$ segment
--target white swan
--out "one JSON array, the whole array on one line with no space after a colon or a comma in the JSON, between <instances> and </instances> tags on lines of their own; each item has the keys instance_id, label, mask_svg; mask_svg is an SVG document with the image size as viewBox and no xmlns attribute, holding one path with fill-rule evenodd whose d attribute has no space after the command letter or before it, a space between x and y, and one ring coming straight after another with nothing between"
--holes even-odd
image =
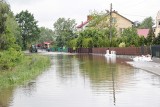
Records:
<instances>
[{"instance_id":1,"label":"white swan","mask_svg":"<svg viewBox=\"0 0 160 107\"><path fill-rule=\"evenodd\" d=\"M109 52L109 50L106 50L105 58L106 57L116 57L116 52L115 51L111 51L111 55Z\"/></svg>"}]
</instances>

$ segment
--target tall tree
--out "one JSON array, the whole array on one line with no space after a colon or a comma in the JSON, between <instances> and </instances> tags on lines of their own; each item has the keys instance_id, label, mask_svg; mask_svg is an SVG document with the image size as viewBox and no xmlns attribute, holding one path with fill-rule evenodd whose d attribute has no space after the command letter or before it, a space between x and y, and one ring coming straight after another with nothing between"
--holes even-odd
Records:
<instances>
[{"instance_id":1,"label":"tall tree","mask_svg":"<svg viewBox=\"0 0 160 107\"><path fill-rule=\"evenodd\" d=\"M0 49L3 49L4 51L4 47L5 45L7 40L6 39L6 22L9 11L9 6L6 2L2 0L0 3Z\"/></svg>"},{"instance_id":2,"label":"tall tree","mask_svg":"<svg viewBox=\"0 0 160 107\"><path fill-rule=\"evenodd\" d=\"M154 24L154 19L153 21L152 17L148 17L144 19L140 25L139 28L142 28L151 29Z\"/></svg>"},{"instance_id":3,"label":"tall tree","mask_svg":"<svg viewBox=\"0 0 160 107\"><path fill-rule=\"evenodd\" d=\"M75 28L76 25L75 20L71 19L59 18L54 24L55 34L57 37L56 36L57 45L61 47L63 46L67 46L69 40L73 39L74 37L75 39L76 34L75 33L76 29Z\"/></svg>"},{"instance_id":4,"label":"tall tree","mask_svg":"<svg viewBox=\"0 0 160 107\"><path fill-rule=\"evenodd\" d=\"M40 30L40 35L38 36L40 36L38 40L38 42L43 43L41 42L49 41L53 41L51 42L55 41L55 33L50 29L43 27L41 27Z\"/></svg>"},{"instance_id":5,"label":"tall tree","mask_svg":"<svg viewBox=\"0 0 160 107\"><path fill-rule=\"evenodd\" d=\"M5 32L6 26L6 22L8 14L10 11L9 5L3 0L1 1L0 2L0 34L4 34Z\"/></svg>"},{"instance_id":6,"label":"tall tree","mask_svg":"<svg viewBox=\"0 0 160 107\"><path fill-rule=\"evenodd\" d=\"M152 45L154 40L155 40L155 35L153 30L152 27L149 31L149 33L146 39L147 43L147 45Z\"/></svg>"},{"instance_id":7,"label":"tall tree","mask_svg":"<svg viewBox=\"0 0 160 107\"><path fill-rule=\"evenodd\" d=\"M13 48L14 48L18 47L16 43L16 38L18 38L19 34L18 27L17 23L12 12L11 12L9 4L8 4L3 0L0 3L0 50L7 50L12 47Z\"/></svg>"},{"instance_id":8,"label":"tall tree","mask_svg":"<svg viewBox=\"0 0 160 107\"><path fill-rule=\"evenodd\" d=\"M109 13L106 13L102 11L102 12L93 11L89 16L90 18L91 16L90 21L88 25L90 27L96 28L99 29L109 28L110 24L109 26Z\"/></svg>"},{"instance_id":9,"label":"tall tree","mask_svg":"<svg viewBox=\"0 0 160 107\"><path fill-rule=\"evenodd\" d=\"M8 15L6 23L7 25L6 29L7 31L8 37L12 38L16 38L15 39L13 42L13 40L8 43L10 43L14 42L19 45L21 48L22 46L22 39L20 31L20 29L17 22L16 21L15 17L11 11Z\"/></svg>"},{"instance_id":10,"label":"tall tree","mask_svg":"<svg viewBox=\"0 0 160 107\"><path fill-rule=\"evenodd\" d=\"M16 19L19 24L19 26L21 30L22 39L23 43L23 49L26 49L28 44L29 44L36 41L36 39L37 39L40 32L39 28L38 27L37 22L34 18L33 14L29 13L26 9L26 11L22 11L18 14L16 15Z\"/></svg>"},{"instance_id":11,"label":"tall tree","mask_svg":"<svg viewBox=\"0 0 160 107\"><path fill-rule=\"evenodd\" d=\"M155 35L153 29L151 29L150 28L149 33L146 39L147 45L152 45L155 38Z\"/></svg>"}]
</instances>

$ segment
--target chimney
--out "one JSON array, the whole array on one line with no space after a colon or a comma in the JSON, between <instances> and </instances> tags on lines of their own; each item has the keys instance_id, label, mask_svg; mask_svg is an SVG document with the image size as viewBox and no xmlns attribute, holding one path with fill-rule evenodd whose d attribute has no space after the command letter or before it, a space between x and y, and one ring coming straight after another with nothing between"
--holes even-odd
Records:
<instances>
[{"instance_id":1,"label":"chimney","mask_svg":"<svg viewBox=\"0 0 160 107\"><path fill-rule=\"evenodd\" d=\"M87 21L88 21L92 20L92 16L90 15L87 16Z\"/></svg>"}]
</instances>

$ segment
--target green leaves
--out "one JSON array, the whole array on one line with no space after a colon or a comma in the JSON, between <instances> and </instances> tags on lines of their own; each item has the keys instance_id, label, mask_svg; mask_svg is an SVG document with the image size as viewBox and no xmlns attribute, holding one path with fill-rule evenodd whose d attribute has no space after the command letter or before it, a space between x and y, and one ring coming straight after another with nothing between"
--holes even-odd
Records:
<instances>
[{"instance_id":1,"label":"green leaves","mask_svg":"<svg viewBox=\"0 0 160 107\"><path fill-rule=\"evenodd\" d=\"M146 39L147 43L148 46L153 45L153 42L155 38L155 35L153 30L152 27L149 31L149 33Z\"/></svg>"},{"instance_id":2,"label":"green leaves","mask_svg":"<svg viewBox=\"0 0 160 107\"><path fill-rule=\"evenodd\" d=\"M66 46L68 44L69 40L74 39L76 36L76 32L75 34L76 28L75 30L76 23L75 25L75 20L62 18L59 18L54 24L55 34L57 37L56 36L57 45L61 47Z\"/></svg>"},{"instance_id":3,"label":"green leaves","mask_svg":"<svg viewBox=\"0 0 160 107\"><path fill-rule=\"evenodd\" d=\"M140 25L139 28L151 29L154 24L154 19L153 21L152 17L148 17L144 19Z\"/></svg>"},{"instance_id":4,"label":"green leaves","mask_svg":"<svg viewBox=\"0 0 160 107\"><path fill-rule=\"evenodd\" d=\"M14 66L22 60L23 54L19 51L17 51L13 48L9 48L8 51L6 51L0 52L0 70L12 69Z\"/></svg>"},{"instance_id":5,"label":"green leaves","mask_svg":"<svg viewBox=\"0 0 160 107\"><path fill-rule=\"evenodd\" d=\"M12 47L13 48L17 50L19 50L20 49L17 44L20 39L20 33L18 29L19 28L17 22L16 22L12 12L11 12L8 4L4 1L0 2L0 50L7 50Z\"/></svg>"},{"instance_id":6,"label":"green leaves","mask_svg":"<svg viewBox=\"0 0 160 107\"><path fill-rule=\"evenodd\" d=\"M160 32L157 37L154 39L153 44L158 45L160 45Z\"/></svg>"},{"instance_id":7,"label":"green leaves","mask_svg":"<svg viewBox=\"0 0 160 107\"><path fill-rule=\"evenodd\" d=\"M40 30L40 32L38 40L39 43L42 43L46 41L53 41L51 42L55 41L55 33L50 29L43 27L41 27Z\"/></svg>"},{"instance_id":8,"label":"green leaves","mask_svg":"<svg viewBox=\"0 0 160 107\"><path fill-rule=\"evenodd\" d=\"M21 30L21 32L23 43L23 49L26 49L27 48L27 44L29 44L36 41L36 39L37 39L40 32L40 31L37 25L37 22L34 18L33 14L29 13L26 9L26 11L22 11L18 14L16 16L16 20L18 23Z\"/></svg>"},{"instance_id":9,"label":"green leaves","mask_svg":"<svg viewBox=\"0 0 160 107\"><path fill-rule=\"evenodd\" d=\"M10 11L9 6L5 1L1 1L0 4L0 34L5 33L6 25L7 16L9 12Z\"/></svg>"},{"instance_id":10,"label":"green leaves","mask_svg":"<svg viewBox=\"0 0 160 107\"><path fill-rule=\"evenodd\" d=\"M122 42L126 43L126 47L133 46L139 46L138 41L139 43L139 37L135 28L128 28L124 30L122 34Z\"/></svg>"}]
</instances>

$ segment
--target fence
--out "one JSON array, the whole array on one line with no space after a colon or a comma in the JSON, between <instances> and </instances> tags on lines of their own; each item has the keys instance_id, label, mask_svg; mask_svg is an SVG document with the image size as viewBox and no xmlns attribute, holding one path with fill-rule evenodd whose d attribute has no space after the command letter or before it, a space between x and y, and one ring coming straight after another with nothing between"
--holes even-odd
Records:
<instances>
[{"instance_id":1,"label":"fence","mask_svg":"<svg viewBox=\"0 0 160 107\"><path fill-rule=\"evenodd\" d=\"M71 48L68 49L68 52L73 53L86 53L101 54L105 54L106 52L106 50L111 50L109 51L113 50L116 51L117 56L118 55L144 55L151 54L151 50L150 47L146 47L144 46L142 47L130 47L120 48L116 47L102 48L78 48L74 50Z\"/></svg>"},{"instance_id":2,"label":"fence","mask_svg":"<svg viewBox=\"0 0 160 107\"><path fill-rule=\"evenodd\" d=\"M56 52L54 51L61 52L68 52L68 48L65 47L61 48L63 47L59 47L55 48L53 47L49 49L51 50L49 51Z\"/></svg>"},{"instance_id":3,"label":"fence","mask_svg":"<svg viewBox=\"0 0 160 107\"><path fill-rule=\"evenodd\" d=\"M155 45L157 46L152 46L151 48L152 52L152 56L160 58L160 45Z\"/></svg>"}]
</instances>

